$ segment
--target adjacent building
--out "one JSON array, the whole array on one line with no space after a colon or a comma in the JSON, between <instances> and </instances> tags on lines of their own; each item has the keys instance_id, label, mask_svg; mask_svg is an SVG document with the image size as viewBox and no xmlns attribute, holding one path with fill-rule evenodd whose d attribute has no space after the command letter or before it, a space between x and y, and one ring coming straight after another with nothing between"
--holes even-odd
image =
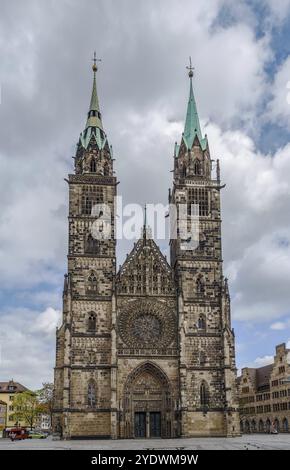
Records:
<instances>
[{"instance_id":1,"label":"adjacent building","mask_svg":"<svg viewBox=\"0 0 290 470\"><path fill-rule=\"evenodd\" d=\"M223 276L221 241L220 191L224 187L220 180L219 161L215 162L216 171L213 177L213 162L207 137L202 134L192 84L193 71L189 66L189 96L184 130L179 145L175 144L173 162L168 157L168 166L164 168L164 176L174 164L172 188L169 194L169 201L177 210L177 238L170 241L171 258L169 263L149 234L145 220L142 234L118 272L116 271L115 202L118 187L111 147L103 125L97 93L96 78L97 66L93 64L93 87L86 125L78 141L75 159L75 171L67 179L69 191L69 237L68 270L64 280L62 325L57 331L53 428L65 438L88 437L117 438L199 436L233 436L239 434L238 399L236 376L234 334L231 325L230 298L227 280ZM190 228L197 207L199 216L198 248L191 243L191 237L182 237L184 224ZM183 220L178 209L182 206L186 208ZM100 204L110 209L107 217ZM111 237L105 237L109 225Z\"/></svg>"},{"instance_id":2,"label":"adjacent building","mask_svg":"<svg viewBox=\"0 0 290 470\"><path fill-rule=\"evenodd\" d=\"M289 350L284 343L276 346L276 351L273 364L258 368L243 368L241 375L238 379L239 388L240 414L240 423L241 431L245 433L264 432L289 432L290 420L290 348Z\"/></svg>"},{"instance_id":3,"label":"adjacent building","mask_svg":"<svg viewBox=\"0 0 290 470\"><path fill-rule=\"evenodd\" d=\"M16 423L14 417L13 419L14 407L13 402L15 394L21 392L29 390L21 384L13 381L13 379L8 382L0 382L0 400L4 402L7 406L5 427L13 427ZM18 424L24 425L27 423L19 423Z\"/></svg>"},{"instance_id":4,"label":"adjacent building","mask_svg":"<svg viewBox=\"0 0 290 470\"><path fill-rule=\"evenodd\" d=\"M6 426L7 416L7 405L5 401L0 400L0 437L2 437L3 431L4 430Z\"/></svg>"},{"instance_id":5,"label":"adjacent building","mask_svg":"<svg viewBox=\"0 0 290 470\"><path fill-rule=\"evenodd\" d=\"M36 424L35 428L39 429L44 432L50 432L51 430L51 419L50 414L45 413L41 413L38 418Z\"/></svg>"}]
</instances>

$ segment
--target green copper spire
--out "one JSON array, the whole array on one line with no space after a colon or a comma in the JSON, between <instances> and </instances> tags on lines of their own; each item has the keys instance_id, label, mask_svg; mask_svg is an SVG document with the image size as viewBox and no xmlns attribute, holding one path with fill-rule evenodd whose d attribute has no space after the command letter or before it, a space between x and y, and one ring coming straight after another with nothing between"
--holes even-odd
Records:
<instances>
[{"instance_id":1,"label":"green copper spire","mask_svg":"<svg viewBox=\"0 0 290 470\"><path fill-rule=\"evenodd\" d=\"M102 120L99 105L96 82L96 73L98 69L96 63L100 59L96 59L96 53L94 53L93 64L92 68L93 72L93 85L90 104L86 125L84 131L80 135L78 146L87 149L91 145L96 144L100 150L104 148L108 143L106 135L103 128ZM111 154L111 150L109 147L109 151Z\"/></svg>"},{"instance_id":2,"label":"green copper spire","mask_svg":"<svg viewBox=\"0 0 290 470\"><path fill-rule=\"evenodd\" d=\"M203 150L206 148L207 141L202 136L197 108L193 91L192 79L193 77L193 68L191 62L191 57L190 60L190 65L186 68L189 70L190 86L189 100L188 102L186 118L183 136L183 138L188 149L192 147L195 137L197 136L199 140L201 146Z\"/></svg>"},{"instance_id":3,"label":"green copper spire","mask_svg":"<svg viewBox=\"0 0 290 470\"><path fill-rule=\"evenodd\" d=\"M86 128L91 127L96 127L102 129L103 129L101 118L101 113L100 113L98 97L97 93L96 78L97 67L96 64L97 59L96 58L96 53L94 53L94 63L92 67L93 71L93 85L91 98L89 111L88 113L88 117L86 125Z\"/></svg>"}]
</instances>

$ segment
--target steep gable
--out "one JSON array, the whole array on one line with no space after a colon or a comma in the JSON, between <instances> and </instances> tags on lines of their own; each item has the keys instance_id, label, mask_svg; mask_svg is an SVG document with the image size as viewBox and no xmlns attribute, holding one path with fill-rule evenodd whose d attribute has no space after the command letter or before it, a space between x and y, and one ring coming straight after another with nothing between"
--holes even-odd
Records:
<instances>
[{"instance_id":1,"label":"steep gable","mask_svg":"<svg viewBox=\"0 0 290 470\"><path fill-rule=\"evenodd\" d=\"M117 289L119 294L150 295L175 295L175 288L173 278L173 273L169 264L154 241L154 240L144 237L135 244L133 249L126 259L119 271L117 277Z\"/></svg>"}]
</instances>

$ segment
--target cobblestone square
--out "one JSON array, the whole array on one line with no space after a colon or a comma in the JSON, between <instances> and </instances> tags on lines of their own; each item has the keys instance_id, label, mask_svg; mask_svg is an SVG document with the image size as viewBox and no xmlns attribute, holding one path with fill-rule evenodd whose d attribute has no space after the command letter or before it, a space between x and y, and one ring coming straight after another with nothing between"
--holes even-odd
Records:
<instances>
[{"instance_id":1,"label":"cobblestone square","mask_svg":"<svg viewBox=\"0 0 290 470\"><path fill-rule=\"evenodd\" d=\"M8 439L0 439L0 450L69 450L118 450L123 451L124 449L141 450L152 450L150 449L171 450L249 450L290 450L290 434L269 435L253 434L232 438L196 438L174 439L145 439L111 440L76 440L56 441L49 437L44 440L29 440L12 442Z\"/></svg>"}]
</instances>

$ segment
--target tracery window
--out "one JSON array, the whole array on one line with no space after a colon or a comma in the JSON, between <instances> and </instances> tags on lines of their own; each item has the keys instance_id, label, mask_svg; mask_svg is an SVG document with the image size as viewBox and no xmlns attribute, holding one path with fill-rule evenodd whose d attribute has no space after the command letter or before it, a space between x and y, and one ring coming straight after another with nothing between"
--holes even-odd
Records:
<instances>
[{"instance_id":1,"label":"tracery window","mask_svg":"<svg viewBox=\"0 0 290 470\"><path fill-rule=\"evenodd\" d=\"M97 278L94 272L91 272L88 278L87 291L90 293L97 293Z\"/></svg>"},{"instance_id":2,"label":"tracery window","mask_svg":"<svg viewBox=\"0 0 290 470\"><path fill-rule=\"evenodd\" d=\"M203 276L199 276L196 281L196 291L197 295L204 295L205 291L205 287L204 280L202 277Z\"/></svg>"},{"instance_id":3,"label":"tracery window","mask_svg":"<svg viewBox=\"0 0 290 470\"><path fill-rule=\"evenodd\" d=\"M96 254L100 252L100 244L99 240L95 239L92 235L90 232L86 239L85 246L85 253L92 254Z\"/></svg>"},{"instance_id":4,"label":"tracery window","mask_svg":"<svg viewBox=\"0 0 290 470\"><path fill-rule=\"evenodd\" d=\"M98 204L102 204L104 201L104 192L102 187L96 186L88 186L83 189L82 195L81 210L82 214L87 215L91 215L94 205Z\"/></svg>"},{"instance_id":5,"label":"tracery window","mask_svg":"<svg viewBox=\"0 0 290 470\"><path fill-rule=\"evenodd\" d=\"M88 331L90 332L94 332L96 329L96 316L92 311L89 315L88 320Z\"/></svg>"},{"instance_id":6,"label":"tracery window","mask_svg":"<svg viewBox=\"0 0 290 470\"><path fill-rule=\"evenodd\" d=\"M96 173L96 162L95 158L92 158L90 164L90 172L95 173Z\"/></svg>"},{"instance_id":7,"label":"tracery window","mask_svg":"<svg viewBox=\"0 0 290 470\"><path fill-rule=\"evenodd\" d=\"M209 404L209 392L207 383L204 381L203 381L200 386L200 404L203 406L208 406Z\"/></svg>"},{"instance_id":8,"label":"tracery window","mask_svg":"<svg viewBox=\"0 0 290 470\"><path fill-rule=\"evenodd\" d=\"M202 174L202 170L201 163L197 158L194 162L194 174L200 176Z\"/></svg>"},{"instance_id":9,"label":"tracery window","mask_svg":"<svg viewBox=\"0 0 290 470\"><path fill-rule=\"evenodd\" d=\"M88 385L87 398L89 408L90 407L95 407L96 403L96 388L95 383L94 381L90 381Z\"/></svg>"},{"instance_id":10,"label":"tracery window","mask_svg":"<svg viewBox=\"0 0 290 470\"><path fill-rule=\"evenodd\" d=\"M197 205L199 208L199 216L207 216L209 213L209 194L207 189L203 187L194 187L188 189L188 214L195 215L196 215L193 211L191 205Z\"/></svg>"},{"instance_id":11,"label":"tracery window","mask_svg":"<svg viewBox=\"0 0 290 470\"><path fill-rule=\"evenodd\" d=\"M204 351L200 351L199 354L199 365L201 366L205 365L206 360L206 356Z\"/></svg>"},{"instance_id":12,"label":"tracery window","mask_svg":"<svg viewBox=\"0 0 290 470\"><path fill-rule=\"evenodd\" d=\"M206 328L206 324L205 319L203 315L200 315L199 319L198 320L198 329L205 330Z\"/></svg>"}]
</instances>

